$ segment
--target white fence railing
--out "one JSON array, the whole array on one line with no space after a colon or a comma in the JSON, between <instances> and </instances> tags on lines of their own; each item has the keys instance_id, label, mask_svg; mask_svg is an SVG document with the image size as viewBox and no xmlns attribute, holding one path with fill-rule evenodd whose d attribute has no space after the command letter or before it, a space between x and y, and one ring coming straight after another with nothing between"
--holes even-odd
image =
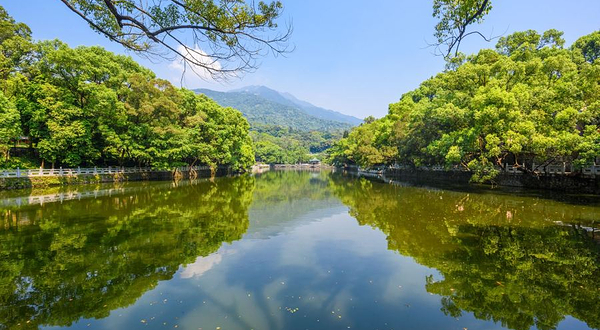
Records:
<instances>
[{"instance_id":1,"label":"white fence railing","mask_svg":"<svg viewBox=\"0 0 600 330\"><path fill-rule=\"evenodd\" d=\"M557 164L541 166L533 164L531 169L535 173L545 175L565 175L570 174L574 171L571 165L567 164L555 165ZM438 165L433 166L423 166L416 168L425 171L467 171L467 169L463 167L455 166L448 168ZM600 165L594 165L581 169L580 172L585 176L595 176L600 175ZM522 168L504 163L504 167L498 167L499 170L512 174L523 174L524 172ZM395 164L388 167L388 169L405 170L413 169L413 167ZM359 171L364 170L359 168Z\"/></svg>"},{"instance_id":2,"label":"white fence railing","mask_svg":"<svg viewBox=\"0 0 600 330\"><path fill-rule=\"evenodd\" d=\"M139 173L159 171L172 171L176 169L166 170L153 169L149 167L112 167L110 166L106 168L100 168L96 167L90 168L69 168L65 169L61 168L55 169L22 169L18 168L15 170L0 170L0 177L7 178L39 177L48 176L72 176L85 174L94 175L102 174ZM210 170L210 166L195 166L193 167L178 167L177 170L182 171L186 171L193 170L197 171Z\"/></svg>"}]
</instances>

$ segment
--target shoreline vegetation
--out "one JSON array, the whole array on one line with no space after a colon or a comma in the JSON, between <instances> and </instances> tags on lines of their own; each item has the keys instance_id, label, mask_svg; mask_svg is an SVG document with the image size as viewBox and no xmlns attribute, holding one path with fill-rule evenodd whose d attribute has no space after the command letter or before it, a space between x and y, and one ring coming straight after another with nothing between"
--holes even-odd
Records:
<instances>
[{"instance_id":1,"label":"shoreline vegetation","mask_svg":"<svg viewBox=\"0 0 600 330\"><path fill-rule=\"evenodd\" d=\"M568 48L564 47L565 42L560 31L549 30L541 34L531 29L500 38L495 50L483 49L473 55L459 54L448 62L446 70L422 83L420 87L403 95L399 102L390 105L388 115L380 119L368 118L333 147L330 160L337 165L354 165L368 169L391 166L398 166L416 169L423 167L439 167L445 170L458 169L470 173L470 182L491 182L505 170L532 177L549 167L569 168L573 176L583 175L582 170L600 164L600 59L600 31L581 37Z\"/></svg>"}]
</instances>

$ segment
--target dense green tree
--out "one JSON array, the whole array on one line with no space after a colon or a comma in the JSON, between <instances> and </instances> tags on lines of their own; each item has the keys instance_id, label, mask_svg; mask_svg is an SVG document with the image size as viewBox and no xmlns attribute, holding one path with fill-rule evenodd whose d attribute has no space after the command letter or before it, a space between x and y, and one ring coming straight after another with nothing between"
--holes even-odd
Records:
<instances>
[{"instance_id":1,"label":"dense green tree","mask_svg":"<svg viewBox=\"0 0 600 330\"><path fill-rule=\"evenodd\" d=\"M281 147L274 143L268 140L256 142L255 144L256 152L256 160L263 163L270 164L280 164L285 163L285 151Z\"/></svg>"},{"instance_id":2,"label":"dense green tree","mask_svg":"<svg viewBox=\"0 0 600 330\"><path fill-rule=\"evenodd\" d=\"M14 104L4 96L4 95L0 90L0 153L2 153L4 160L8 160L9 157L10 143L18 139L21 133L20 126L20 116Z\"/></svg>"},{"instance_id":3,"label":"dense green tree","mask_svg":"<svg viewBox=\"0 0 600 330\"><path fill-rule=\"evenodd\" d=\"M573 45L573 49L579 50L584 57L586 61L590 63L594 63L600 56L600 30L593 33L583 37L577 40Z\"/></svg>"},{"instance_id":4,"label":"dense green tree","mask_svg":"<svg viewBox=\"0 0 600 330\"><path fill-rule=\"evenodd\" d=\"M201 129L203 140L211 146L212 150L208 155L209 159L208 164L212 165L225 164L231 164L235 168L246 168L254 164L254 152L251 139L248 134L249 124L239 111L232 108L223 108L205 96L196 96L202 99L207 106L203 110L207 115L209 119Z\"/></svg>"},{"instance_id":5,"label":"dense green tree","mask_svg":"<svg viewBox=\"0 0 600 330\"><path fill-rule=\"evenodd\" d=\"M21 134L26 133L21 124L23 118L20 113L19 108L19 100L14 97L19 92L23 85L27 80L22 73L29 65L32 59L31 57L34 47L31 36L31 32L28 26L22 23L17 22L8 14L4 8L0 6L0 152L3 156L0 160L0 166L10 166L13 162L9 159L10 155L10 144L14 143Z\"/></svg>"},{"instance_id":6,"label":"dense green tree","mask_svg":"<svg viewBox=\"0 0 600 330\"><path fill-rule=\"evenodd\" d=\"M8 79L10 75L16 71L29 59L28 56L32 50L33 46L31 35L31 31L28 26L23 23L18 23L8 14L4 8L0 7L0 80L4 80Z\"/></svg>"},{"instance_id":7,"label":"dense green tree","mask_svg":"<svg viewBox=\"0 0 600 330\"><path fill-rule=\"evenodd\" d=\"M356 129L334 149L333 157L336 162L356 162L366 167L381 161L382 146L396 146L397 157L383 158L384 163L396 162L412 166L433 165L459 166L473 173L473 181L485 181L493 178L504 163L513 164L523 171L531 171L533 162L541 166L555 162L571 162L577 167L591 165L600 154L600 61L589 62L591 50L581 51L589 44L593 46L596 33L582 38L570 49L563 49L564 42L559 31L550 30L540 34L530 30L500 38L495 51L486 49L465 58L464 62L422 83L419 88L403 95L399 102L391 105L387 116L367 126ZM364 138L385 136L370 149Z\"/></svg>"},{"instance_id":8,"label":"dense green tree","mask_svg":"<svg viewBox=\"0 0 600 330\"><path fill-rule=\"evenodd\" d=\"M339 141L332 149L331 154L334 157L333 162L338 164L345 163L357 164L363 167L369 167L374 165L390 163L397 155L397 150L391 137L392 129L388 122L378 121L373 118L371 119L367 118L364 123L352 130L347 137Z\"/></svg>"},{"instance_id":9,"label":"dense green tree","mask_svg":"<svg viewBox=\"0 0 600 330\"><path fill-rule=\"evenodd\" d=\"M165 167L175 158L173 154L180 141L181 128L176 124L180 114L178 92L171 84L164 80L144 77L140 75L135 75L129 78L130 87L125 96L125 109L130 116L128 122L132 124L128 128L128 134L135 143L127 152L140 164L151 164L158 167Z\"/></svg>"},{"instance_id":10,"label":"dense green tree","mask_svg":"<svg viewBox=\"0 0 600 330\"><path fill-rule=\"evenodd\" d=\"M186 164L193 165L228 166L236 170L245 170L255 161L247 122L237 110L221 107L207 98L172 86L168 81L157 79L153 73L126 56L113 54L100 47L84 47L70 48L59 40L31 43L27 26L14 22L3 9L0 13L0 52L12 61L3 61L7 66L7 80L2 80L1 87L4 91L3 108L4 124L12 130L4 129L1 144L4 146L21 132L28 137L43 162L64 166L95 165L149 165L159 169ZM11 38L7 36L11 33L16 34ZM32 46L27 49L23 44Z\"/></svg>"}]
</instances>

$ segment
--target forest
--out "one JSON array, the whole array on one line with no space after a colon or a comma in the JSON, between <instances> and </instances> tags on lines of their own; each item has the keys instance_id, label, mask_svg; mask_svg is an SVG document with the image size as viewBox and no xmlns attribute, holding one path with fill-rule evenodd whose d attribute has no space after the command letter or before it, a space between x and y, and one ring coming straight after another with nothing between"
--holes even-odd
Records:
<instances>
[{"instance_id":1,"label":"forest","mask_svg":"<svg viewBox=\"0 0 600 330\"><path fill-rule=\"evenodd\" d=\"M295 164L309 161L313 157L325 158L332 145L342 137L343 132L338 130L328 131L321 131L317 130L307 131L297 130L287 127L268 125L252 125L250 134L254 143L256 161L271 164Z\"/></svg>"},{"instance_id":2,"label":"forest","mask_svg":"<svg viewBox=\"0 0 600 330\"><path fill-rule=\"evenodd\" d=\"M254 164L254 153L247 120L235 109L222 107L207 97L188 90L174 87L168 81L157 78L154 73L138 64L129 57L115 54L100 47L83 47L71 48L59 40L36 42L32 40L30 27L16 21L0 6L0 167L78 166L103 165L168 167L182 165L228 166L238 171ZM10 157L11 146L18 146L25 150L20 157Z\"/></svg>"},{"instance_id":3,"label":"forest","mask_svg":"<svg viewBox=\"0 0 600 330\"><path fill-rule=\"evenodd\" d=\"M495 50L484 49L473 55L467 56L460 53L448 59L445 71L425 81L416 89L404 94L398 102L390 105L388 114L379 120L370 119L352 131L332 148L331 161L337 164L356 164L363 167L385 164L397 164L412 167L435 165L458 168L472 172L472 181L485 181L495 177L503 164L509 164L523 171L531 171L531 164L568 163L576 169L593 164L600 152L600 31L581 37L568 48L564 47L563 33L556 30L549 30L541 34L531 29L499 38Z\"/></svg>"}]
</instances>

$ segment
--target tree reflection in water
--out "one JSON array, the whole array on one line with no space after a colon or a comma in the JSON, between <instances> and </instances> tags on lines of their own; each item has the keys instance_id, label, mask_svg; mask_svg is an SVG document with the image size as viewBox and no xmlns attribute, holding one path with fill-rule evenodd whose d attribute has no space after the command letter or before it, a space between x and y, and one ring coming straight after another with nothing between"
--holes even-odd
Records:
<instances>
[{"instance_id":1,"label":"tree reflection in water","mask_svg":"<svg viewBox=\"0 0 600 330\"><path fill-rule=\"evenodd\" d=\"M248 208L251 202L254 185L254 177L239 177L185 184L175 189L164 183L152 183L137 192L78 201L70 201L18 208L8 208L1 211L4 228L0 227L0 328L13 328L19 325L29 328L36 328L42 325L67 326L81 318L103 318L108 316L111 310L131 305L145 292L155 287L159 281L170 279L180 266L192 262L199 256L206 256L218 249L222 243L240 239L248 227Z\"/></svg>"},{"instance_id":2,"label":"tree reflection in water","mask_svg":"<svg viewBox=\"0 0 600 330\"><path fill-rule=\"evenodd\" d=\"M600 247L583 227L597 226L599 216L597 207L571 207L567 204L537 198L461 192L389 185L372 182L365 179L350 180L333 175L332 186L336 194L350 209L350 213L361 224L380 229L387 235L389 249L411 257L421 264L438 270L444 278L438 281L432 276L428 277L426 287L428 292L442 296L442 311L447 315L458 317L464 312L472 312L476 318L494 321L513 329L554 329L565 316L570 315L585 322L592 328L600 328Z\"/></svg>"},{"instance_id":3,"label":"tree reflection in water","mask_svg":"<svg viewBox=\"0 0 600 330\"><path fill-rule=\"evenodd\" d=\"M133 305L144 293L156 287L160 281L172 279L181 266L197 262L181 272L183 282L169 281L177 291L172 297L185 296L188 305L165 311L165 318L183 313L202 324L216 322L215 313L232 316L239 328L256 327L255 323L271 328L331 328L343 321L361 328L378 321L428 323L447 322L441 312L427 320L405 318L407 313L418 318L432 311L425 305L409 311L398 300L373 305L387 288L370 284L370 278L383 283L394 275L396 258L377 243L367 248L368 243L383 237L378 231L372 237L345 214L344 203L358 223L378 229L387 236L387 247L428 267L411 283L426 283L412 294L440 294L442 313L454 317L470 312L478 319L498 322L511 329L554 329L568 314L587 323L589 327L600 328L600 248L586 228L598 228L598 206L565 204L551 199L481 192L461 192L383 184L361 179L348 179L335 174L299 172L270 172L257 177L245 176L187 183L143 183L127 184L116 194L86 199L0 209L0 328L55 326L68 326L81 319L106 318L113 310ZM235 244L236 254L212 254L225 242L237 241L247 232L246 238ZM298 307L311 318L292 318L293 313L277 307ZM346 312L343 318L324 319L337 306ZM424 276L438 269L440 275ZM202 303L203 310L192 309Z\"/></svg>"}]
</instances>

